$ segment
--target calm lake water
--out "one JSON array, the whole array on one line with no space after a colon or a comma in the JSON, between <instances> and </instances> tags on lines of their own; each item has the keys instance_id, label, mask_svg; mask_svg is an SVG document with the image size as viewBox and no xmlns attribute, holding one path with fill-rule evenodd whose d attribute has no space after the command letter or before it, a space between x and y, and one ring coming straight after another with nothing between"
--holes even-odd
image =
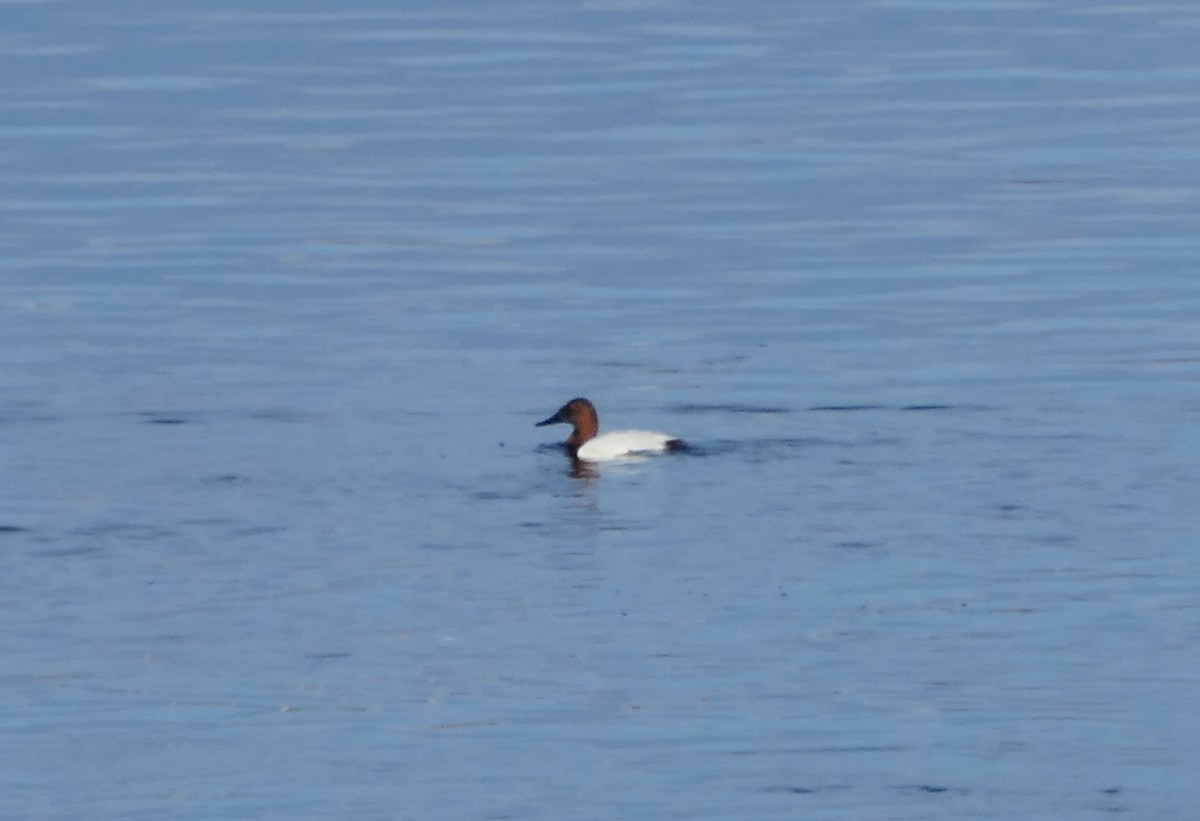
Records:
<instances>
[{"instance_id":1,"label":"calm lake water","mask_svg":"<svg viewBox=\"0 0 1200 821\"><path fill-rule=\"evenodd\" d=\"M1200 800L1200 512L1200 7L1193 2L683 2L329 3L259 0L190 4L3 1L0 46L0 454L0 818L156 819L1191 819ZM692 451L574 474L555 443L565 431L532 426L576 394L595 400L604 426L650 427L685 438Z\"/></svg>"}]
</instances>

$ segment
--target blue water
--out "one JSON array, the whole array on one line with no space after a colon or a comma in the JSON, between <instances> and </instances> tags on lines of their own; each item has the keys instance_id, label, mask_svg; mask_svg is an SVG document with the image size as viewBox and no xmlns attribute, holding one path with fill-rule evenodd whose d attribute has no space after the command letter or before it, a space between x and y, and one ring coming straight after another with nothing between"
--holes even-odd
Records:
<instances>
[{"instance_id":1,"label":"blue water","mask_svg":"<svg viewBox=\"0 0 1200 821\"><path fill-rule=\"evenodd\" d=\"M1200 446L1200 144L1200 9L1193 3L764 2L458 3L97 3L0 2L0 252L0 818L835 819L1193 818L1200 731ZM655 428L686 439L690 452L574 473L540 420L576 394L596 402L603 426Z\"/></svg>"}]
</instances>

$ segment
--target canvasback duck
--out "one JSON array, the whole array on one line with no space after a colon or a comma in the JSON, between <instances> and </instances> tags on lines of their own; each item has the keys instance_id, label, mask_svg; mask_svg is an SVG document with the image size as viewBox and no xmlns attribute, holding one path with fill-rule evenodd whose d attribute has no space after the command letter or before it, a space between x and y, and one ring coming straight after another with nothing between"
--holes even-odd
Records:
<instances>
[{"instance_id":1,"label":"canvasback duck","mask_svg":"<svg viewBox=\"0 0 1200 821\"><path fill-rule=\"evenodd\" d=\"M564 405L553 415L534 426L542 426L560 423L570 423L574 428L564 444L568 452L573 457L586 462L607 461L642 453L680 450L685 446L681 440L665 434L642 430L619 430L597 435L599 426L597 412L591 402L585 398L574 398Z\"/></svg>"}]
</instances>

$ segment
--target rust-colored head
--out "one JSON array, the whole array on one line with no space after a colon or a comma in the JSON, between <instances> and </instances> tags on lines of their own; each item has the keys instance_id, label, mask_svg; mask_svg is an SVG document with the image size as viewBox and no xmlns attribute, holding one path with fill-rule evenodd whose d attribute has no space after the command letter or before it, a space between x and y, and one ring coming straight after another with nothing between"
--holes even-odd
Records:
<instances>
[{"instance_id":1,"label":"rust-colored head","mask_svg":"<svg viewBox=\"0 0 1200 821\"><path fill-rule=\"evenodd\" d=\"M578 449L581 445L596 436L598 429L598 417L595 409L591 402L585 398L574 398L564 405L552 416L534 425L541 426L559 423L567 423L573 426L572 434L566 440L566 447L573 452Z\"/></svg>"}]
</instances>

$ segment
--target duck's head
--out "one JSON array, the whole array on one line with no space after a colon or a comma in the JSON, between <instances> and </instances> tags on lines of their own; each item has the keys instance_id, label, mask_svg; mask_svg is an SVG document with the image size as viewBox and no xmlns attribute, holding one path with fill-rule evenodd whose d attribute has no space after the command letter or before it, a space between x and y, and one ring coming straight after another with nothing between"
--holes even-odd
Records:
<instances>
[{"instance_id":1,"label":"duck's head","mask_svg":"<svg viewBox=\"0 0 1200 821\"><path fill-rule=\"evenodd\" d=\"M572 424L573 428L572 434L566 439L566 444L569 448L576 449L585 442L596 436L598 429L598 418L595 408L588 399L580 397L571 400L565 404L553 415L539 422L534 426L543 426L560 423Z\"/></svg>"}]
</instances>

